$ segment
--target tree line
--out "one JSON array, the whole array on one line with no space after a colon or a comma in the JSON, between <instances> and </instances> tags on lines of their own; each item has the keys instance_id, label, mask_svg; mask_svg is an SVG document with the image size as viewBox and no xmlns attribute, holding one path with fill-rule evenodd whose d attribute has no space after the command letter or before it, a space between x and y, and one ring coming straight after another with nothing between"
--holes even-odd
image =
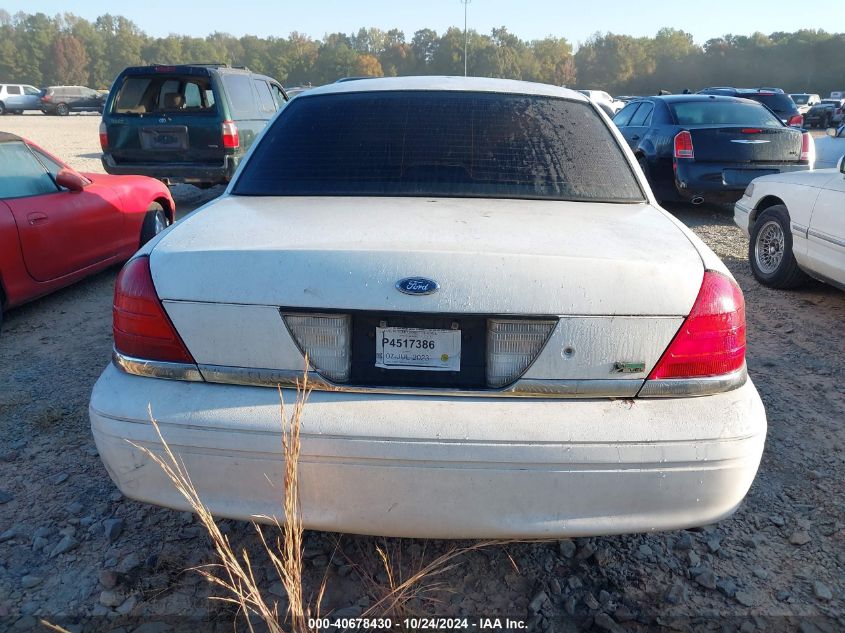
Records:
<instances>
[{"instance_id":1,"label":"tree line","mask_svg":"<svg viewBox=\"0 0 845 633\"><path fill-rule=\"evenodd\" d=\"M91 22L70 13L50 17L42 13L11 15L0 8L0 82L18 82L41 86L66 84L108 88L121 69L133 65L217 62L243 66L274 77L287 86L328 83L345 76L462 75L464 68L464 30L454 27L440 34L431 29L417 30L410 39L399 29L361 28L356 34L331 33L318 40L294 31L286 37L233 36L219 31L202 38L171 34L164 38L148 36L126 17L105 14ZM615 94L653 94L660 90L678 91L716 85L731 85L743 87L776 86L791 92L809 91L827 95L831 90L845 90L845 34L813 30L744 36L726 35L697 45L689 33L667 27L652 37L635 37L610 33L596 33L574 51L567 39L553 36L527 41L501 27L486 34L468 30L467 63L469 75L518 79L582 88L603 89Z\"/></svg>"}]
</instances>

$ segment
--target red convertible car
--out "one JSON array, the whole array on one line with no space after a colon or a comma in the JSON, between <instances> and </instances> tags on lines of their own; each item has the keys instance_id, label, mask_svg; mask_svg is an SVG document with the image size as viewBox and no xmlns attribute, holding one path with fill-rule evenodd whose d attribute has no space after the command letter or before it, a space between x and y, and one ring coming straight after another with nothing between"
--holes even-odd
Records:
<instances>
[{"instance_id":1,"label":"red convertible car","mask_svg":"<svg viewBox=\"0 0 845 633\"><path fill-rule=\"evenodd\" d=\"M174 219L175 205L167 187L157 180L140 176L116 176L77 172L35 144L12 134L0 132L0 324L5 310L61 288L112 265L126 260L143 244L169 225Z\"/></svg>"}]
</instances>

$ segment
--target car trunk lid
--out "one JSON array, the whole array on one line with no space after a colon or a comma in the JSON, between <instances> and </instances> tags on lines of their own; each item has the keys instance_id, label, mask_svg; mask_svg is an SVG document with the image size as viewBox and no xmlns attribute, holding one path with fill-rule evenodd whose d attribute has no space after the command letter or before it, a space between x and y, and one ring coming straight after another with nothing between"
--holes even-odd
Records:
<instances>
[{"instance_id":1,"label":"car trunk lid","mask_svg":"<svg viewBox=\"0 0 845 633\"><path fill-rule=\"evenodd\" d=\"M405 311L435 313L525 314L590 314L683 315L693 303L703 274L701 257L679 227L651 205L489 199L226 197L187 220L192 229L173 232L158 244L152 257L154 279L161 299L283 306L294 308ZM423 296L404 295L393 287L401 278L423 276L439 282L439 292Z\"/></svg>"},{"instance_id":2,"label":"car trunk lid","mask_svg":"<svg viewBox=\"0 0 845 633\"><path fill-rule=\"evenodd\" d=\"M184 220L186 226L165 236L151 252L152 279L166 311L208 380L272 383L280 377L272 371L302 372L304 351L326 378L351 385L449 389L501 388L520 375L552 393L633 396L672 339L695 301L705 272L701 257L681 227L663 212L645 203L621 204L488 199L225 197ZM393 367L382 357L397 340L402 344L417 337L447 345L447 356L457 349L461 359L455 366L438 351L425 361L435 365ZM436 292L414 296L398 291L397 281L420 276L440 284Z\"/></svg>"},{"instance_id":3,"label":"car trunk lid","mask_svg":"<svg viewBox=\"0 0 845 633\"><path fill-rule=\"evenodd\" d=\"M708 126L689 129L694 149L694 157L697 162L750 163L761 163L770 164L799 162L802 148L802 132L785 127L781 128L773 128L744 125L742 126Z\"/></svg>"}]
</instances>

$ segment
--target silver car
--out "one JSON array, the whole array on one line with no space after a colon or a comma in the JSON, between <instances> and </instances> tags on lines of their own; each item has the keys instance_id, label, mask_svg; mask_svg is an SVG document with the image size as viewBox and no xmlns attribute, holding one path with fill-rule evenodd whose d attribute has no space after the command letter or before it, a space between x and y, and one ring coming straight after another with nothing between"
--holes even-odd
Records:
<instances>
[{"instance_id":1,"label":"silver car","mask_svg":"<svg viewBox=\"0 0 845 633\"><path fill-rule=\"evenodd\" d=\"M41 91L33 86L24 84L0 84L0 115L10 113L15 114L19 114L26 110L41 110L40 97Z\"/></svg>"}]
</instances>

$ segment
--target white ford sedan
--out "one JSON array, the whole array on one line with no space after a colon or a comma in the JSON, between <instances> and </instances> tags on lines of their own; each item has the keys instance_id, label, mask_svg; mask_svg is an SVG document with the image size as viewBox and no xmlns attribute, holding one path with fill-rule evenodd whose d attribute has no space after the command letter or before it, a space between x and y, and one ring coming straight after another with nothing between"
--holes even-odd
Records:
<instances>
[{"instance_id":1,"label":"white ford sedan","mask_svg":"<svg viewBox=\"0 0 845 633\"><path fill-rule=\"evenodd\" d=\"M307 354L314 388L303 414L300 473L303 522L312 529L411 537L541 537L591 535L668 529L707 524L730 514L744 498L759 466L766 430L765 410L746 372L744 297L724 265L699 239L657 205L635 160L611 122L577 92L550 86L502 80L451 78L395 78L338 83L308 91L288 103L260 137L224 195L163 233L129 261L117 280L114 304L114 360L95 385L89 411L96 444L114 482L130 498L182 509L187 506L159 468L130 443L162 450L147 413L149 403L171 448L180 456L207 505L220 517L279 516L283 469L277 384L290 403Z\"/></svg>"},{"instance_id":2,"label":"white ford sedan","mask_svg":"<svg viewBox=\"0 0 845 633\"><path fill-rule=\"evenodd\" d=\"M845 155L838 159L837 168L786 174L776 174L757 178L750 184L734 208L735 223L749 236L749 260L753 274L762 283L773 288L795 288L806 282L810 276L845 290Z\"/></svg>"}]
</instances>

